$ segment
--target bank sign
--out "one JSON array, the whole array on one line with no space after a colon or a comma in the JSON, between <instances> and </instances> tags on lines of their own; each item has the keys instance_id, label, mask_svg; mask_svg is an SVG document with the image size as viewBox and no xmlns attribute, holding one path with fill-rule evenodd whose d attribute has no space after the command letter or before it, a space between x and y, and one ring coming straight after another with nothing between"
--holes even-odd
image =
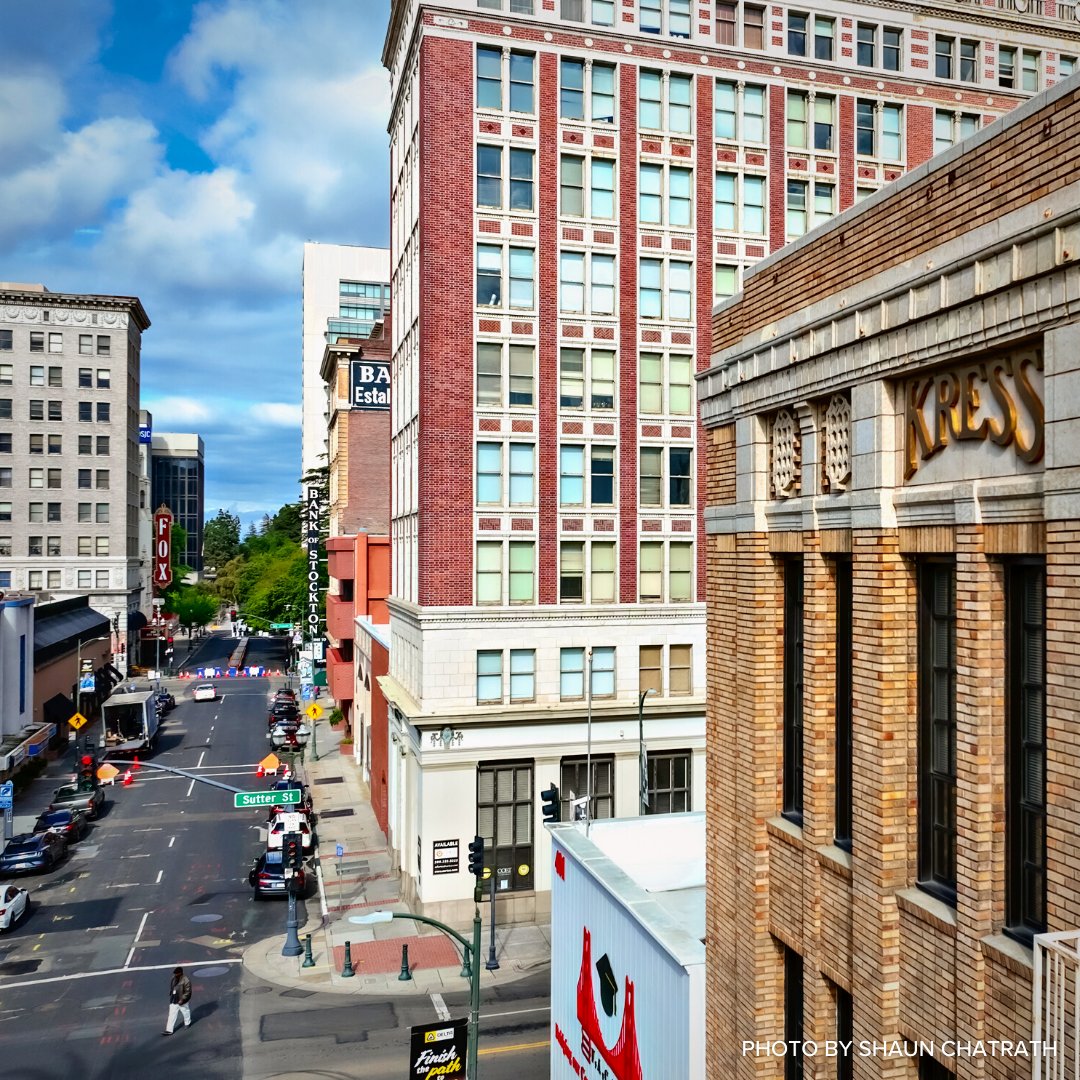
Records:
<instances>
[{"instance_id":1,"label":"bank sign","mask_svg":"<svg viewBox=\"0 0 1080 1080\"><path fill-rule=\"evenodd\" d=\"M320 529L322 509L320 489L318 485L309 485L306 490L304 509L304 533L307 556L307 599L305 623L308 637L313 640L320 636Z\"/></svg>"},{"instance_id":2,"label":"bank sign","mask_svg":"<svg viewBox=\"0 0 1080 1080\"><path fill-rule=\"evenodd\" d=\"M350 361L350 402L353 409L364 411L390 411L390 364L362 359Z\"/></svg>"}]
</instances>

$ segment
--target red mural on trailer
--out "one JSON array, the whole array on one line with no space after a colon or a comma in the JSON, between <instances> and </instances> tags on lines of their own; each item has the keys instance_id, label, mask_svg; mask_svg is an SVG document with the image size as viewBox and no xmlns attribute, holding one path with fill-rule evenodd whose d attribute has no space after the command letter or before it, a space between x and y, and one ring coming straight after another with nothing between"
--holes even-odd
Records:
<instances>
[{"instance_id":1,"label":"red mural on trailer","mask_svg":"<svg viewBox=\"0 0 1080 1080\"><path fill-rule=\"evenodd\" d=\"M643 1080L637 1041L634 983L626 976L622 1025L619 1036L613 1047L609 1048L604 1041L596 1008L592 976L591 935L588 929L583 928L582 960L577 989L577 1016L582 1028L582 1054L590 1063L592 1059L591 1049L597 1051L612 1071L613 1080Z\"/></svg>"}]
</instances>

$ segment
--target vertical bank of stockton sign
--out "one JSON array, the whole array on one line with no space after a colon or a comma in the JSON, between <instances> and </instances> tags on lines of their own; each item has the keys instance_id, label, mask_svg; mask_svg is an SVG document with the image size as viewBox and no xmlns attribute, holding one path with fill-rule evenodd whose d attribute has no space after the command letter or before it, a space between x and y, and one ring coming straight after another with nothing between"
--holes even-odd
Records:
<instances>
[{"instance_id":1,"label":"vertical bank of stockton sign","mask_svg":"<svg viewBox=\"0 0 1080 1080\"><path fill-rule=\"evenodd\" d=\"M314 642L320 635L320 528L322 507L320 488L316 485L309 485L306 491L304 513L304 528L308 565L307 570L308 590L306 620L307 635Z\"/></svg>"},{"instance_id":2,"label":"vertical bank of stockton sign","mask_svg":"<svg viewBox=\"0 0 1080 1080\"><path fill-rule=\"evenodd\" d=\"M171 554L171 530L174 517L164 504L155 513L153 519L154 538L153 579L153 587L161 589L167 588L172 583Z\"/></svg>"}]
</instances>

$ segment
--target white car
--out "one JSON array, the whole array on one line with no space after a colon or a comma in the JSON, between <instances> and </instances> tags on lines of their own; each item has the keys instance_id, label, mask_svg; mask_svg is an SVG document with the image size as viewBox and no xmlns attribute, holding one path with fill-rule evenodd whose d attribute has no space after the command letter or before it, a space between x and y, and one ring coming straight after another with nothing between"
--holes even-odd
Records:
<instances>
[{"instance_id":1,"label":"white car","mask_svg":"<svg viewBox=\"0 0 1080 1080\"><path fill-rule=\"evenodd\" d=\"M20 919L25 915L29 907L29 895L27 890L11 884L0 884L0 930L8 930Z\"/></svg>"},{"instance_id":2,"label":"white car","mask_svg":"<svg viewBox=\"0 0 1080 1080\"><path fill-rule=\"evenodd\" d=\"M280 850L283 846L283 839L286 832L285 825L282 815L277 815L269 824L267 843L267 850ZM311 826L305 816L301 816L300 829L302 849L305 853L311 851L313 839Z\"/></svg>"},{"instance_id":3,"label":"white car","mask_svg":"<svg viewBox=\"0 0 1080 1080\"><path fill-rule=\"evenodd\" d=\"M213 684L205 683L196 686L192 692L192 697L194 701L211 701L216 700L217 696L216 688Z\"/></svg>"}]
</instances>

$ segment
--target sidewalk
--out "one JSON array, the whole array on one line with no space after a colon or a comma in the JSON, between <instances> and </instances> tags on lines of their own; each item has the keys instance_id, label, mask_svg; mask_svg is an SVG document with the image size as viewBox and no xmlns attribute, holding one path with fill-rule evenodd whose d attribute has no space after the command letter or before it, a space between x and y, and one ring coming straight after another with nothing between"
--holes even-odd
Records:
<instances>
[{"instance_id":1,"label":"sidewalk","mask_svg":"<svg viewBox=\"0 0 1080 1080\"><path fill-rule=\"evenodd\" d=\"M282 957L284 932L249 946L242 958L249 971L268 982L320 992L387 995L442 993L467 990L470 983L461 975L462 959L457 942L433 928L403 918L366 927L348 922L348 917L376 910L409 911L399 894L397 872L392 869L389 851L370 804L369 794L353 757L339 753L340 734L320 720L317 735L319 760L308 759L301 772L311 789L317 815L318 857L327 916L321 919L320 898L310 890L304 905L308 922L299 929L301 940L310 932L314 967L302 968L303 957ZM514 926L496 929L496 954L499 970L486 971L490 937L488 903L482 903L481 988L497 986L548 968L550 960L549 926ZM350 942L354 977L342 978L346 941ZM407 945L411 980L400 980L403 944ZM453 927L471 942L472 925ZM338 843L345 851L339 860L334 852ZM286 904L280 904L284 928Z\"/></svg>"}]
</instances>

